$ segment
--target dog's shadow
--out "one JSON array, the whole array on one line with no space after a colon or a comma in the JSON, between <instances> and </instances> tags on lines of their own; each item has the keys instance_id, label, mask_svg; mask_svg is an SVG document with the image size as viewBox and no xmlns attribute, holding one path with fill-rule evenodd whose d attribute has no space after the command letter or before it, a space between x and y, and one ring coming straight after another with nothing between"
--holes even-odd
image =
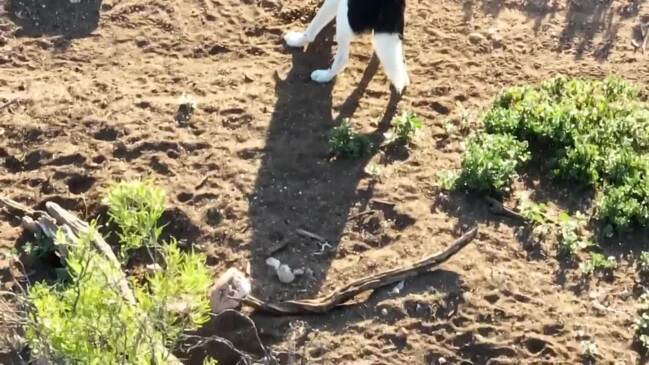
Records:
<instances>
[{"instance_id":1,"label":"dog's shadow","mask_svg":"<svg viewBox=\"0 0 649 365\"><path fill-rule=\"evenodd\" d=\"M284 79L276 78L277 101L271 119L261 165L258 172L255 190L250 200L249 211L252 231L251 254L251 276L253 280L253 294L271 301L310 297L317 293L326 277L328 269L345 226L350 208L359 202L365 206L371 194L356 190L370 156L357 160L329 161L328 136L332 128L343 118L353 115L361 97L378 68L378 60L374 57L357 88L341 106L338 118L332 116L332 84L316 84L310 80L310 74L314 69L327 68L332 57L333 29L329 25L306 52L292 49L292 68ZM273 270L264 262L271 255L295 269L303 267L307 273L289 285L280 284ZM383 118L375 132L369 136L376 144L380 143L395 112L399 98L393 92ZM333 247L320 255L316 254L320 249L318 242L296 234L298 228L323 236Z\"/></svg>"}]
</instances>

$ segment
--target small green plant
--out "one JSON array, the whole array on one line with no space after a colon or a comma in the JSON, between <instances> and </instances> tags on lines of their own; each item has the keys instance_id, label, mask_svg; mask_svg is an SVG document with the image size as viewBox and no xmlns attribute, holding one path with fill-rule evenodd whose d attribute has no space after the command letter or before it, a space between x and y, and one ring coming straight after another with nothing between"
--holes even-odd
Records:
<instances>
[{"instance_id":1,"label":"small green plant","mask_svg":"<svg viewBox=\"0 0 649 365\"><path fill-rule=\"evenodd\" d=\"M534 234L539 238L543 238L549 235L552 231L554 227L553 222L548 217L548 207L546 204L534 202L528 198L523 198L520 203L520 214L532 225Z\"/></svg>"},{"instance_id":2,"label":"small green plant","mask_svg":"<svg viewBox=\"0 0 649 365\"><path fill-rule=\"evenodd\" d=\"M596 343L594 341L590 340L582 340L580 343L582 351L582 357L589 360L594 360L599 356L598 347Z\"/></svg>"},{"instance_id":3,"label":"small green plant","mask_svg":"<svg viewBox=\"0 0 649 365\"><path fill-rule=\"evenodd\" d=\"M590 258L580 264L580 268L583 274L588 276L596 272L609 272L617 267L617 263L614 257L607 257L601 254L597 253L591 253Z\"/></svg>"},{"instance_id":4,"label":"small green plant","mask_svg":"<svg viewBox=\"0 0 649 365\"><path fill-rule=\"evenodd\" d=\"M156 319L156 329L164 333L165 339L170 346L180 335L182 330L189 328L194 328L207 321L210 309L207 294L207 289L211 283L211 275L205 264L206 259L204 255L196 253L182 253L174 241L160 248L164 259L164 269L156 272L147 278L147 288L137 288L136 297L142 309L151 317Z\"/></svg>"},{"instance_id":5,"label":"small green plant","mask_svg":"<svg viewBox=\"0 0 649 365\"><path fill-rule=\"evenodd\" d=\"M587 223L587 217L579 212L573 216L563 212L559 216L558 223L559 227L558 238L558 251L559 255L571 257L575 254L577 250L589 248L596 245L590 240L583 237L583 232Z\"/></svg>"},{"instance_id":6,"label":"small green plant","mask_svg":"<svg viewBox=\"0 0 649 365\"><path fill-rule=\"evenodd\" d=\"M108 207L108 213L111 221L118 226L120 240L122 244L122 257L127 251L146 246L156 245L163 228L158 226L158 221L164 212L166 201L166 193L150 181L141 181L137 180L117 183L110 188L104 202Z\"/></svg>"},{"instance_id":7,"label":"small green plant","mask_svg":"<svg viewBox=\"0 0 649 365\"><path fill-rule=\"evenodd\" d=\"M641 273L644 274L649 274L649 253L648 251L644 251L640 254L638 268Z\"/></svg>"},{"instance_id":8,"label":"small green plant","mask_svg":"<svg viewBox=\"0 0 649 365\"><path fill-rule=\"evenodd\" d=\"M413 140L422 128L423 124L422 120L412 112L408 111L409 112L404 112L399 116L394 118L391 123L392 127L391 131L385 134L385 143L388 144L396 142L407 144Z\"/></svg>"},{"instance_id":9,"label":"small green plant","mask_svg":"<svg viewBox=\"0 0 649 365\"><path fill-rule=\"evenodd\" d=\"M35 236L35 240L27 242L23 245L22 250L25 254L34 257L40 258L45 256L54 250L54 247L51 241L39 233Z\"/></svg>"},{"instance_id":10,"label":"small green plant","mask_svg":"<svg viewBox=\"0 0 649 365\"><path fill-rule=\"evenodd\" d=\"M638 340L645 350L649 351L649 292L642 295L640 300L642 307L640 315L635 321L634 326Z\"/></svg>"},{"instance_id":11,"label":"small green plant","mask_svg":"<svg viewBox=\"0 0 649 365\"><path fill-rule=\"evenodd\" d=\"M470 139L467 144L467 148L462 160L462 169L455 186L460 186L466 189L481 192L498 192L510 185L516 174L516 169L530 158L527 149L527 143L519 141L510 135L501 135L483 134Z\"/></svg>"},{"instance_id":12,"label":"small green plant","mask_svg":"<svg viewBox=\"0 0 649 365\"><path fill-rule=\"evenodd\" d=\"M376 164L368 164L364 170L364 171L374 179L376 180L380 180L381 176L382 170L380 166Z\"/></svg>"},{"instance_id":13,"label":"small green plant","mask_svg":"<svg viewBox=\"0 0 649 365\"><path fill-rule=\"evenodd\" d=\"M545 225L549 223L547 217L546 217L548 209L547 205L542 203L536 203L528 199L522 199L520 206L520 214L524 217L534 225Z\"/></svg>"},{"instance_id":14,"label":"small green plant","mask_svg":"<svg viewBox=\"0 0 649 365\"><path fill-rule=\"evenodd\" d=\"M437 171L437 177L438 185L444 190L449 191L454 189L456 185L459 176L457 172L447 170Z\"/></svg>"},{"instance_id":15,"label":"small green plant","mask_svg":"<svg viewBox=\"0 0 649 365\"><path fill-rule=\"evenodd\" d=\"M358 133L353 132L350 122L346 119L341 125L334 128L333 129L329 137L329 147L331 151L336 157L353 159L362 157L370 153L372 146L370 139L366 136Z\"/></svg>"}]
</instances>

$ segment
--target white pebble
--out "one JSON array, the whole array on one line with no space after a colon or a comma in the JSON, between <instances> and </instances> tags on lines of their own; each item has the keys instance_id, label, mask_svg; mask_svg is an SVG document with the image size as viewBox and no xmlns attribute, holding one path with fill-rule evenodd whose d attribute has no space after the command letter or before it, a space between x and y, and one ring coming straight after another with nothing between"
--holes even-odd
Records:
<instances>
[{"instance_id":1,"label":"white pebble","mask_svg":"<svg viewBox=\"0 0 649 365\"><path fill-rule=\"evenodd\" d=\"M272 268L276 270L278 270L281 264L279 260L273 257L268 257L266 260L266 264Z\"/></svg>"},{"instance_id":2,"label":"white pebble","mask_svg":"<svg viewBox=\"0 0 649 365\"><path fill-rule=\"evenodd\" d=\"M285 283L287 284L292 282L295 280L295 276L289 266L285 264L282 264L277 270L277 275L280 281L280 282Z\"/></svg>"}]
</instances>

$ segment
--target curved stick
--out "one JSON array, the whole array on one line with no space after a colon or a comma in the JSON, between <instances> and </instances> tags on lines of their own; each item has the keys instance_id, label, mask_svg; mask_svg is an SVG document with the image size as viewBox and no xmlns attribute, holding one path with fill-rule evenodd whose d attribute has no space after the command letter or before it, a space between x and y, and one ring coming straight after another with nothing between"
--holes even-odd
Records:
<instances>
[{"instance_id":1,"label":"curved stick","mask_svg":"<svg viewBox=\"0 0 649 365\"><path fill-rule=\"evenodd\" d=\"M424 258L414 263L398 268L368 276L355 281L343 287L339 288L327 295L319 298L302 300L288 301L277 303L269 303L252 296L246 297L243 302L258 310L274 314L305 314L324 313L349 300L362 292L389 285L421 274L443 263L466 246L477 236L479 228L475 227L464 234L447 248L443 251Z\"/></svg>"}]
</instances>

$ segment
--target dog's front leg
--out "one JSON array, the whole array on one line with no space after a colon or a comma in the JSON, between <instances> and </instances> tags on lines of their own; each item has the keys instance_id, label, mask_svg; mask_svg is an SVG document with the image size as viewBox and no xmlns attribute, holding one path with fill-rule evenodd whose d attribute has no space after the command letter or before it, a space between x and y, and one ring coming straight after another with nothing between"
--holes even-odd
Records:
<instances>
[{"instance_id":1,"label":"dog's front leg","mask_svg":"<svg viewBox=\"0 0 649 365\"><path fill-rule=\"evenodd\" d=\"M305 32L290 32L285 35L284 38L288 46L293 47L304 47L309 43L313 42L322 29L335 18L338 6L340 0L325 0L324 4L319 10Z\"/></svg>"},{"instance_id":2,"label":"dog's front leg","mask_svg":"<svg viewBox=\"0 0 649 365\"><path fill-rule=\"evenodd\" d=\"M337 10L336 23L336 34L335 38L338 48L332 64L330 68L325 70L314 70L311 75L312 80L321 83L325 83L330 81L338 74L343 71L348 63L351 43L355 36L348 19L348 11L347 0L342 0Z\"/></svg>"},{"instance_id":3,"label":"dog's front leg","mask_svg":"<svg viewBox=\"0 0 649 365\"><path fill-rule=\"evenodd\" d=\"M325 83L330 81L339 73L344 70L348 62L350 49L351 38L346 38L344 39L338 39L338 48L332 64L329 69L317 70L313 71L311 75L311 80L321 83Z\"/></svg>"}]
</instances>

